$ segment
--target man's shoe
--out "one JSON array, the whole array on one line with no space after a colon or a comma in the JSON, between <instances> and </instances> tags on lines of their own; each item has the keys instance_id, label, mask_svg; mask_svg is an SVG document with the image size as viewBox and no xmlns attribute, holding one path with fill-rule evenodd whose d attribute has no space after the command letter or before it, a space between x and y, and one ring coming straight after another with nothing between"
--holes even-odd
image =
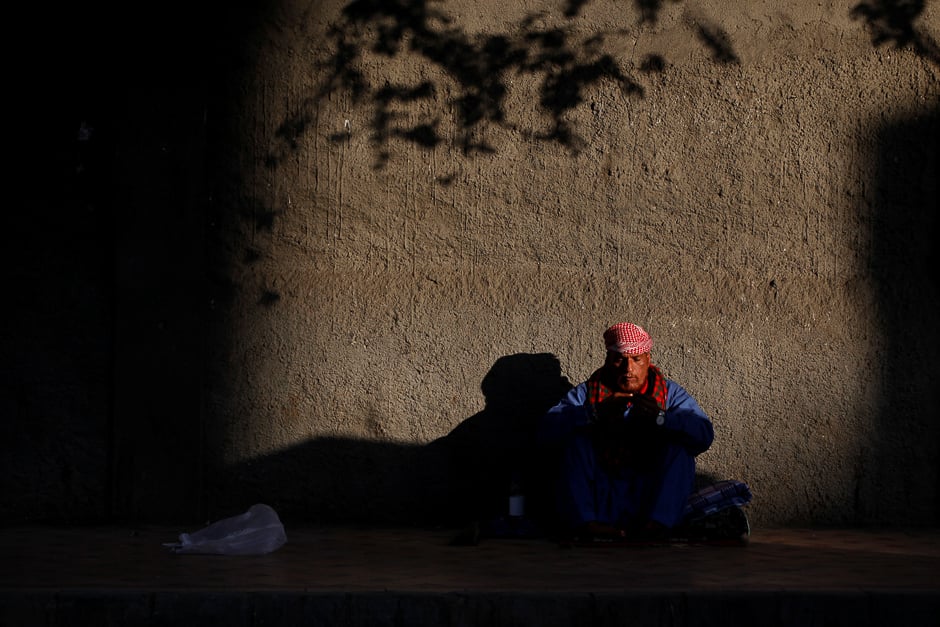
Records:
<instances>
[{"instance_id":1,"label":"man's shoe","mask_svg":"<svg viewBox=\"0 0 940 627\"><path fill-rule=\"evenodd\" d=\"M677 535L684 536L689 542L698 543L740 545L747 544L750 534L750 525L746 514L742 508L735 506L731 506L709 515L688 522L676 530Z\"/></svg>"}]
</instances>

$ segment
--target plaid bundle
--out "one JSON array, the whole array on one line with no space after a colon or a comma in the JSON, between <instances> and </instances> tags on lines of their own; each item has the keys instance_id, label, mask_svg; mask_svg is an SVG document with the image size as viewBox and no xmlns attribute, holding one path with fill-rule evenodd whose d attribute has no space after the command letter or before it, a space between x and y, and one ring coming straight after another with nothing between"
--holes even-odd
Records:
<instances>
[{"instance_id":1,"label":"plaid bundle","mask_svg":"<svg viewBox=\"0 0 940 627\"><path fill-rule=\"evenodd\" d=\"M727 508L736 506L740 507L750 502L752 498L751 491L745 483L735 480L724 480L700 489L689 496L683 515L687 519L694 520L710 515Z\"/></svg>"}]
</instances>

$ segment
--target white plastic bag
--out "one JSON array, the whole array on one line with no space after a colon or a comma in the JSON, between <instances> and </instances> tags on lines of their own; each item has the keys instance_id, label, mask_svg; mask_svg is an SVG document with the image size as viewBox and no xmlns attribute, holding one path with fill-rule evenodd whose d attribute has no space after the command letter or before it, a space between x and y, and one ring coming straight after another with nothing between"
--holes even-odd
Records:
<instances>
[{"instance_id":1,"label":"white plastic bag","mask_svg":"<svg viewBox=\"0 0 940 627\"><path fill-rule=\"evenodd\" d=\"M178 543L164 543L172 552L181 554L261 555L272 552L281 547L287 540L284 528L277 514L270 506L263 504L255 504L245 513L218 521L196 532L180 534Z\"/></svg>"}]
</instances>

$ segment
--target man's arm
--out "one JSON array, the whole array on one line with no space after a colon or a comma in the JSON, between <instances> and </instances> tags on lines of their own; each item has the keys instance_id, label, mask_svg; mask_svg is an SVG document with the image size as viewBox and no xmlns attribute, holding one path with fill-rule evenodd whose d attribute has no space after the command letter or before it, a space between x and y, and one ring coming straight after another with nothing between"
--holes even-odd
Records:
<instances>
[{"instance_id":1,"label":"man's arm","mask_svg":"<svg viewBox=\"0 0 940 627\"><path fill-rule=\"evenodd\" d=\"M569 391L562 400L546 412L539 420L537 431L537 441L544 444L555 444L571 435L577 429L589 425L592 419L592 414L586 402L587 394L586 383L581 383Z\"/></svg>"},{"instance_id":2,"label":"man's arm","mask_svg":"<svg viewBox=\"0 0 940 627\"><path fill-rule=\"evenodd\" d=\"M662 427L679 435L680 440L690 454L697 455L708 449L713 442L714 434L712 423L693 397L681 386L669 379L667 383L668 402Z\"/></svg>"}]
</instances>

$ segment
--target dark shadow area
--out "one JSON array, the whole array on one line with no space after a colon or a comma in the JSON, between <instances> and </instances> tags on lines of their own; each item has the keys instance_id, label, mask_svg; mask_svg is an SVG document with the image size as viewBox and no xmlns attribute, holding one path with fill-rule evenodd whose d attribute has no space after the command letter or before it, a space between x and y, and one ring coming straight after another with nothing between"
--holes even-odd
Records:
<instances>
[{"instance_id":1,"label":"dark shadow area","mask_svg":"<svg viewBox=\"0 0 940 627\"><path fill-rule=\"evenodd\" d=\"M928 116L899 120L884 127L879 134L874 169L876 173L873 214L873 245L870 267L878 302L878 317L887 352L876 357L877 379L881 389L875 445L859 460L856 517L859 521L880 523L901 518L917 524L935 524L940 518L940 409L932 400L936 393L940 339L937 314L940 309L940 292L938 208L940 204L937 181L940 144L940 108Z\"/></svg>"},{"instance_id":2,"label":"dark shadow area","mask_svg":"<svg viewBox=\"0 0 940 627\"><path fill-rule=\"evenodd\" d=\"M201 419L201 312L195 304L203 297L202 203L206 173L203 167L209 37L220 21L202 4L199 9L172 1L160 5L124 7L84 3L13 7L18 41L28 42L10 60L13 88L6 98L16 159L8 191L14 209L7 212L3 265L7 295L0 348L4 357L0 442L0 484L6 499L0 510L2 520L88 522L132 513L150 517L155 511L194 514L199 496L199 441L175 439Z\"/></svg>"},{"instance_id":3,"label":"dark shadow area","mask_svg":"<svg viewBox=\"0 0 940 627\"><path fill-rule=\"evenodd\" d=\"M66 95L67 110L41 119L43 123L30 127L31 137L15 161L30 165L8 178L14 202L5 214L1 260L5 301L0 309L0 457L0 520L97 520L109 514L114 341L114 218L108 192L113 137L103 117L81 89ZM23 121L13 114L17 128Z\"/></svg>"},{"instance_id":4,"label":"dark shadow area","mask_svg":"<svg viewBox=\"0 0 940 627\"><path fill-rule=\"evenodd\" d=\"M863 20L868 28L873 45L878 46L890 44L899 49L910 46L919 55L935 63L940 63L940 47L930 34L922 29L916 22L923 12L925 4L925 0L873 0L856 4L850 13L853 18Z\"/></svg>"}]
</instances>

